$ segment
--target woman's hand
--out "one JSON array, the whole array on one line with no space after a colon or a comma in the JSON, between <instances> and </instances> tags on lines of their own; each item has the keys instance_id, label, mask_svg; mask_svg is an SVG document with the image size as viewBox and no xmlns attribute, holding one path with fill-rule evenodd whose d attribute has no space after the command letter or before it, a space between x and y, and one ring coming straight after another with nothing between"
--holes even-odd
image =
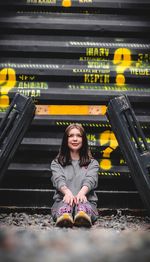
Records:
<instances>
[{"instance_id":1,"label":"woman's hand","mask_svg":"<svg viewBox=\"0 0 150 262\"><path fill-rule=\"evenodd\" d=\"M86 203L87 202L87 198L84 194L79 192L76 196L74 200L74 201L77 206L79 203Z\"/></svg>"},{"instance_id":2,"label":"woman's hand","mask_svg":"<svg viewBox=\"0 0 150 262\"><path fill-rule=\"evenodd\" d=\"M63 202L70 205L71 207L73 205L74 201L74 197L71 191L68 189L68 191L67 189L63 198Z\"/></svg>"},{"instance_id":3,"label":"woman's hand","mask_svg":"<svg viewBox=\"0 0 150 262\"><path fill-rule=\"evenodd\" d=\"M86 194L87 194L89 190L87 186L83 186L76 196L74 200L75 204L79 205L77 204L82 203L86 203L87 201L87 199Z\"/></svg>"},{"instance_id":4,"label":"woman's hand","mask_svg":"<svg viewBox=\"0 0 150 262\"><path fill-rule=\"evenodd\" d=\"M70 205L71 207L73 205L74 201L74 196L70 190L71 189L67 188L68 187L64 185L64 187L63 185L60 189L60 193L61 191L64 195L63 200L63 202Z\"/></svg>"}]
</instances>

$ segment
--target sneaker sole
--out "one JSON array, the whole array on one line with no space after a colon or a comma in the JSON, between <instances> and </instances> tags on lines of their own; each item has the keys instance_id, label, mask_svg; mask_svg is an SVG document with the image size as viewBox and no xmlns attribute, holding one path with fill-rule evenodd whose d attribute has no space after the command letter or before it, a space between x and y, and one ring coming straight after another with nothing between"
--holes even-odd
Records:
<instances>
[{"instance_id":1,"label":"sneaker sole","mask_svg":"<svg viewBox=\"0 0 150 262\"><path fill-rule=\"evenodd\" d=\"M59 227L73 227L73 220L71 216L67 214L63 214L62 216L57 219L56 226Z\"/></svg>"},{"instance_id":2,"label":"sneaker sole","mask_svg":"<svg viewBox=\"0 0 150 262\"><path fill-rule=\"evenodd\" d=\"M84 212L80 211L75 217L74 224L74 226L81 227L88 227L88 228L92 226L92 224L91 220L88 215Z\"/></svg>"}]
</instances>

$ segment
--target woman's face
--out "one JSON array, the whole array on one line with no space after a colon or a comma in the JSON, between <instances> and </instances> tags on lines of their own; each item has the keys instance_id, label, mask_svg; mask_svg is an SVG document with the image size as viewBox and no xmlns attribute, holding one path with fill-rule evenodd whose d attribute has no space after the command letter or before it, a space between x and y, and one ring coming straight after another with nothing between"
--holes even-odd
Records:
<instances>
[{"instance_id":1,"label":"woman's face","mask_svg":"<svg viewBox=\"0 0 150 262\"><path fill-rule=\"evenodd\" d=\"M82 135L79 129L78 129L74 127L73 128L69 130L68 137L68 146L71 151L79 151L82 146Z\"/></svg>"}]
</instances>

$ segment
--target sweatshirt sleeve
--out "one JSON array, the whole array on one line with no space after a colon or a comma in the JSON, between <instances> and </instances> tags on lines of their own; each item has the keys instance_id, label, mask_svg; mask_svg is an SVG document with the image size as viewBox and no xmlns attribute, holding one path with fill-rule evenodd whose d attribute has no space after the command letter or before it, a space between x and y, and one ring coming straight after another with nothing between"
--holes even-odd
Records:
<instances>
[{"instance_id":1,"label":"sweatshirt sleeve","mask_svg":"<svg viewBox=\"0 0 150 262\"><path fill-rule=\"evenodd\" d=\"M62 186L66 185L66 179L65 179L63 167L56 161L58 160L53 160L51 164L51 169L52 173L51 180L53 185L57 190L61 188Z\"/></svg>"},{"instance_id":2,"label":"sweatshirt sleeve","mask_svg":"<svg viewBox=\"0 0 150 262\"><path fill-rule=\"evenodd\" d=\"M93 159L92 158L91 162L88 167L85 179L84 180L82 186L87 186L89 189L90 192L91 190L96 188L98 185L98 176L99 164L97 160Z\"/></svg>"}]
</instances>

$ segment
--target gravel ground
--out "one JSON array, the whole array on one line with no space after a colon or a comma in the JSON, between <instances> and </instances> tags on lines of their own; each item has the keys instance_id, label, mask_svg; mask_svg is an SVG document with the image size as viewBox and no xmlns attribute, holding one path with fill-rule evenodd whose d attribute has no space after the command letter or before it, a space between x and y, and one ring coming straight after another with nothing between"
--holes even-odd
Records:
<instances>
[{"instance_id":1,"label":"gravel ground","mask_svg":"<svg viewBox=\"0 0 150 262\"><path fill-rule=\"evenodd\" d=\"M0 262L24 262L28 261L35 262L54 262L78 262L76 261L85 262L134 262L132 261L141 262L150 262L150 217L146 216L144 217L140 217L128 215L122 215L119 211L117 215L104 216L100 216L97 222L93 225L91 229L79 228L66 229L66 228L61 229L55 227L50 215L46 214L8 213L10 214L2 213L0 215Z\"/></svg>"},{"instance_id":2,"label":"gravel ground","mask_svg":"<svg viewBox=\"0 0 150 262\"><path fill-rule=\"evenodd\" d=\"M16 229L20 228L24 229L41 230L50 230L54 227L54 223L50 215L48 214L39 214L17 213L0 213L0 228L16 228ZM150 217L146 216L141 217L128 215L123 215L118 211L117 215L99 216L99 218L97 222L93 225L92 229L106 229L104 230L112 229L117 232L127 231L129 230L134 231L141 230L146 231L150 231Z\"/></svg>"}]
</instances>

